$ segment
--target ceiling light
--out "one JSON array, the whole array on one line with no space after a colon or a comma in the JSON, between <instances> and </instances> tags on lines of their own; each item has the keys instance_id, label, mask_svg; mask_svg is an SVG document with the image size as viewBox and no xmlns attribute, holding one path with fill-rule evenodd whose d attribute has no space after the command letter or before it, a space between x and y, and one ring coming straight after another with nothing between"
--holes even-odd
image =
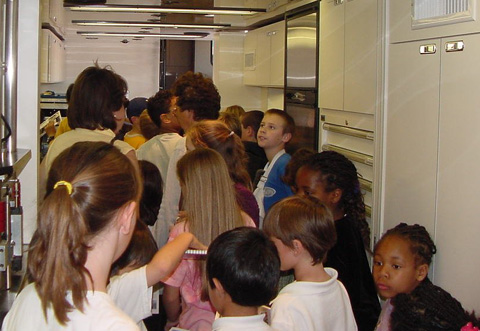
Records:
<instances>
[{"instance_id":1,"label":"ceiling light","mask_svg":"<svg viewBox=\"0 0 480 331\"><path fill-rule=\"evenodd\" d=\"M228 24L193 24L171 23L142 22L134 21L130 22L126 21L109 21L87 20L72 20L72 23L79 25L86 26L104 26L127 27L155 28L184 28L191 29L189 28L198 29L217 29L229 27L232 25Z\"/></svg>"},{"instance_id":2,"label":"ceiling light","mask_svg":"<svg viewBox=\"0 0 480 331\"><path fill-rule=\"evenodd\" d=\"M111 32L104 32L82 31L77 31L77 34L84 36L102 36L125 37L153 37L163 39L184 39L201 38L205 37L205 34L171 34L149 33L133 33Z\"/></svg>"},{"instance_id":3,"label":"ceiling light","mask_svg":"<svg viewBox=\"0 0 480 331\"><path fill-rule=\"evenodd\" d=\"M129 12L152 13L166 13L189 14L203 14L201 15L210 14L237 15L249 15L266 12L266 9L254 8L220 8L216 7L208 9L190 8L169 8L158 6L134 5L74 5L65 3L63 7L69 8L73 11L109 12Z\"/></svg>"}]
</instances>

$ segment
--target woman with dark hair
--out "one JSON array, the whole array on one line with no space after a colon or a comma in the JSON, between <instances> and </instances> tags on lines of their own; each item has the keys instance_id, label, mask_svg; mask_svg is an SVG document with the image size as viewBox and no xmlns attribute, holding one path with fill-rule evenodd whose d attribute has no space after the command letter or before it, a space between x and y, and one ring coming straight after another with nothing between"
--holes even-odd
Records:
<instances>
[{"instance_id":1,"label":"woman with dark hair","mask_svg":"<svg viewBox=\"0 0 480 331\"><path fill-rule=\"evenodd\" d=\"M135 151L129 144L119 140L115 140L115 136L125 121L125 105L128 101L126 97L127 89L127 82L109 67L101 68L97 64L87 68L81 72L75 81L70 97L68 113L68 123L72 130L65 133L55 139L49 147L48 151L41 164L40 171L41 190L45 190L45 181L53 160L63 151L78 142L87 141L101 141L111 143L124 154L138 167Z\"/></svg>"}]
</instances>

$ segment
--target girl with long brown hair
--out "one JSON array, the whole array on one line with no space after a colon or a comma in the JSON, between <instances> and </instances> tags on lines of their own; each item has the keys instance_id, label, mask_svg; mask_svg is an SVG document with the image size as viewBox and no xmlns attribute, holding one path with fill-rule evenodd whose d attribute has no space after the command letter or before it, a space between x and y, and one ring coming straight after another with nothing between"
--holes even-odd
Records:
<instances>
[{"instance_id":1,"label":"girl with long brown hair","mask_svg":"<svg viewBox=\"0 0 480 331\"><path fill-rule=\"evenodd\" d=\"M251 190L252 186L250 178L247 169L248 158L245 152L244 146L239 136L238 136L222 122L218 120L204 120L193 125L186 133L186 142L187 150L191 150L197 148L209 148L213 149L222 155L227 165L230 177L234 184L237 202L242 210L248 214L254 221L257 226L259 221L259 210L257 202Z\"/></svg>"},{"instance_id":2,"label":"girl with long brown hair","mask_svg":"<svg viewBox=\"0 0 480 331\"><path fill-rule=\"evenodd\" d=\"M250 217L244 218L236 202L235 194L225 161L219 153L211 149L200 148L189 152L177 162L177 174L182 188L184 217L174 226L170 233L169 241L184 232L192 232L203 244L208 245L220 234L228 230L241 226L255 226ZM214 312L209 302L201 301L203 265L198 259L193 258L189 259L183 259L176 271L165 282L163 301L167 314L168 323L167 327L177 325L181 328L193 331L204 330L210 330L214 319Z\"/></svg>"}]
</instances>

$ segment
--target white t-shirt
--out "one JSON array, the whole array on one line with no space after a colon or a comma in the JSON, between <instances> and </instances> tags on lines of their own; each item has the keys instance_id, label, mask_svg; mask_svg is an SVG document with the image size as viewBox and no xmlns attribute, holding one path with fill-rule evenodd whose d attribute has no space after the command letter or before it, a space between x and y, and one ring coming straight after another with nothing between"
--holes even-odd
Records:
<instances>
[{"instance_id":1,"label":"white t-shirt","mask_svg":"<svg viewBox=\"0 0 480 331\"><path fill-rule=\"evenodd\" d=\"M154 236L158 246L160 247L164 246L167 242L171 226L173 226L178 215L181 192L180 184L176 172L178 160L186 154L186 139L183 137L177 141L173 152L170 158L166 176L164 179L164 193L155 228Z\"/></svg>"},{"instance_id":2,"label":"white t-shirt","mask_svg":"<svg viewBox=\"0 0 480 331\"><path fill-rule=\"evenodd\" d=\"M300 281L292 283L283 288L278 295L272 302L271 314L272 326L275 330L287 330L312 331L331 330L354 331L358 329L356 324L348 295L343 285L337 280L338 272L331 268L325 268L331 279L325 282L306 282Z\"/></svg>"},{"instance_id":3,"label":"white t-shirt","mask_svg":"<svg viewBox=\"0 0 480 331\"><path fill-rule=\"evenodd\" d=\"M185 147L185 142L176 148L177 144L182 138L178 133L165 133L156 136L144 143L136 152L137 159L148 161L156 165L160 172L163 182L163 190L164 194L160 210L155 225L150 228L159 248L165 244L168 237L170 223L164 220L167 214L171 214L168 210L173 209L172 204L177 203L176 196L180 196L178 192L180 188L178 182L171 184L174 191L170 194L166 192L168 177L175 177L170 180L176 180L176 160L174 166L174 173L168 173L170 159L174 156L178 161L178 154L183 155L182 151ZM170 201L171 198L171 203L163 202L164 201Z\"/></svg>"},{"instance_id":4,"label":"white t-shirt","mask_svg":"<svg viewBox=\"0 0 480 331\"><path fill-rule=\"evenodd\" d=\"M108 294L118 308L119 308L142 327L143 323L142 320L152 315L152 287L147 287L146 266L142 267L131 271L118 276L110 277L110 282L107 287Z\"/></svg>"},{"instance_id":5,"label":"white t-shirt","mask_svg":"<svg viewBox=\"0 0 480 331\"><path fill-rule=\"evenodd\" d=\"M70 320L66 325L61 325L55 317L52 309L47 309L47 318L46 320L42 308L41 301L36 290L33 282L23 289L15 300L11 309L6 316L1 327L3 331L16 330L34 330L38 331L49 330L110 330L127 331L134 330L138 331L139 329L135 322L117 307L107 293L96 291L87 291L87 297L88 303L85 301L83 313L78 310L73 310L67 315ZM72 302L71 297L67 299Z\"/></svg>"},{"instance_id":6,"label":"white t-shirt","mask_svg":"<svg viewBox=\"0 0 480 331\"><path fill-rule=\"evenodd\" d=\"M141 146L137 149L136 154L138 160L143 160L148 161L156 165L159 170L163 180L164 184L166 183L167 173L169 162L171 157L173 153L178 140L182 138L179 134L175 133L165 133L156 136L147 141Z\"/></svg>"},{"instance_id":7,"label":"white t-shirt","mask_svg":"<svg viewBox=\"0 0 480 331\"><path fill-rule=\"evenodd\" d=\"M221 317L215 320L212 326L212 331L250 331L270 331L275 330L264 322L265 314L261 314L259 315L246 316L238 317Z\"/></svg>"}]
</instances>

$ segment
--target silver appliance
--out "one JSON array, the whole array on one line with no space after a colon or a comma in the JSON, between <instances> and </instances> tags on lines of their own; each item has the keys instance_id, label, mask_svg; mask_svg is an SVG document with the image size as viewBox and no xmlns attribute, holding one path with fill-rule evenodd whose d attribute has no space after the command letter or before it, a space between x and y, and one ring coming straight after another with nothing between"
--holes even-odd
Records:
<instances>
[{"instance_id":1,"label":"silver appliance","mask_svg":"<svg viewBox=\"0 0 480 331\"><path fill-rule=\"evenodd\" d=\"M286 55L284 108L286 112L294 118L296 126L296 131L292 140L287 147L287 151L291 153L302 147L307 147L318 151L318 128L319 122L318 115L319 113L317 100L318 82L318 67L319 31L318 27L319 11L318 1L313 3L296 9L286 13Z\"/></svg>"}]
</instances>

